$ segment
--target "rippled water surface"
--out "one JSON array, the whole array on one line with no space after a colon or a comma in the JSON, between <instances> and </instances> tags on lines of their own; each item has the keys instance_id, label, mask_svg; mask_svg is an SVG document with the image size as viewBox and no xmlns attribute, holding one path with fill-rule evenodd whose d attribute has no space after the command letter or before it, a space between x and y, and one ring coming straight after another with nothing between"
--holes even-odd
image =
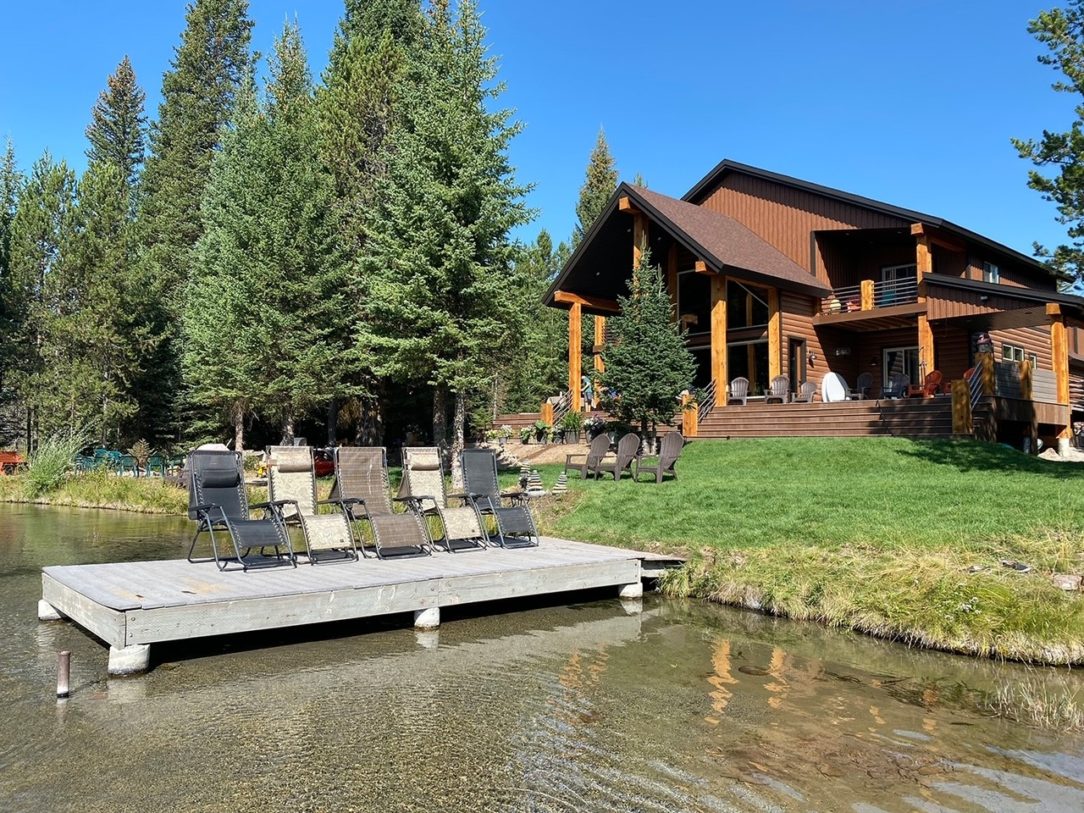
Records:
<instances>
[{"instance_id":1,"label":"rippled water surface","mask_svg":"<svg viewBox=\"0 0 1084 813\"><path fill-rule=\"evenodd\" d=\"M980 699L998 685L1017 678L1062 685L1069 675L927 653L855 636L716 607L645 599L642 613L630 614L614 599L590 596L570 606L499 606L500 615L446 614L440 633L416 634L404 618L306 631L303 635L219 639L182 647L156 647L152 673L131 679L106 679L104 647L70 624L38 624L35 615L41 565L184 556L187 522L110 513L0 507L0 807L4 811L591 811L1084 811L1084 739L1038 731L982 714ZM56 651L73 650L73 698L59 705L53 698Z\"/></svg>"}]
</instances>

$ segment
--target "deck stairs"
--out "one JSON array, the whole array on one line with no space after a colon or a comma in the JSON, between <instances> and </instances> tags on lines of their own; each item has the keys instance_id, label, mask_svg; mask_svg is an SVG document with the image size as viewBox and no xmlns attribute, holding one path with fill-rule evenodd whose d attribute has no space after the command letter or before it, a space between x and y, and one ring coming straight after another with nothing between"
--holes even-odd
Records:
<instances>
[{"instance_id":1,"label":"deck stairs","mask_svg":"<svg viewBox=\"0 0 1084 813\"><path fill-rule=\"evenodd\" d=\"M807 436L812 437L846 437L891 436L922 438L946 438L952 436L952 420L951 397L939 396L925 399L874 400L803 404L767 404L752 402L745 406L731 406L713 409L701 419L698 438L750 438Z\"/></svg>"}]
</instances>

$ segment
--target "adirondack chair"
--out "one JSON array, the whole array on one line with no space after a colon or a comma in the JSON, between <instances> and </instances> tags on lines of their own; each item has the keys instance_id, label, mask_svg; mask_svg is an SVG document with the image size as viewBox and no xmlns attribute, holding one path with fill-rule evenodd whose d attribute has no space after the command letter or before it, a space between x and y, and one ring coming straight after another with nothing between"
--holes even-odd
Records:
<instances>
[{"instance_id":1,"label":"adirondack chair","mask_svg":"<svg viewBox=\"0 0 1084 813\"><path fill-rule=\"evenodd\" d=\"M599 463L606 454L609 448L609 438L605 433L601 433L593 439L586 454L567 454L564 470L566 474L570 471L578 472L585 480L588 475Z\"/></svg>"},{"instance_id":2,"label":"adirondack chair","mask_svg":"<svg viewBox=\"0 0 1084 813\"><path fill-rule=\"evenodd\" d=\"M769 386L769 390L765 396L765 403L777 403L784 404L788 403L790 396L789 390L790 386L789 377L785 375L779 375L772 378Z\"/></svg>"},{"instance_id":3,"label":"adirondack chair","mask_svg":"<svg viewBox=\"0 0 1084 813\"><path fill-rule=\"evenodd\" d=\"M853 396L855 400L865 400L872 397L873 378L870 373L864 372L859 375L856 381L856 386Z\"/></svg>"},{"instance_id":4,"label":"adirondack chair","mask_svg":"<svg viewBox=\"0 0 1084 813\"><path fill-rule=\"evenodd\" d=\"M214 450L198 450L189 453L186 469L190 472L188 517L198 523L187 557L189 562L208 561L193 559L196 544L202 534L207 533L211 541L213 560L220 570L225 570L231 560L220 553L216 532L228 535L233 551L232 560L241 564L243 570L259 567L286 565L296 566L296 560L282 514L283 503L271 501L249 505L240 452ZM251 509L264 509L264 516L259 519L250 519Z\"/></svg>"},{"instance_id":5,"label":"adirondack chair","mask_svg":"<svg viewBox=\"0 0 1084 813\"><path fill-rule=\"evenodd\" d=\"M633 480L638 480L641 472L653 475L657 483L661 483L667 472L676 480L676 473L675 466L685 443L685 438L677 431L667 433L662 439L658 457L644 457L636 459Z\"/></svg>"},{"instance_id":6,"label":"adirondack chair","mask_svg":"<svg viewBox=\"0 0 1084 813\"><path fill-rule=\"evenodd\" d=\"M301 527L309 562L316 565L324 552L333 552L340 558L358 560L357 544L350 515L344 502L339 499L317 500L315 472L311 447L306 446L272 446L267 449L268 463L268 486L270 499L283 505L282 516L287 523ZM335 506L334 513L319 514L319 507L324 505Z\"/></svg>"},{"instance_id":7,"label":"adirondack chair","mask_svg":"<svg viewBox=\"0 0 1084 813\"><path fill-rule=\"evenodd\" d=\"M624 471L630 467L634 459L638 456L641 442L640 437L631 432L624 435L618 443L616 453L600 460L593 470L595 477L599 478L604 473L613 475L616 482L620 479Z\"/></svg>"},{"instance_id":8,"label":"adirondack chair","mask_svg":"<svg viewBox=\"0 0 1084 813\"><path fill-rule=\"evenodd\" d=\"M747 405L749 385L748 379L743 377L739 377L732 380L729 387L729 396L727 402L728 405L739 404L743 406Z\"/></svg>"},{"instance_id":9,"label":"adirondack chair","mask_svg":"<svg viewBox=\"0 0 1084 813\"><path fill-rule=\"evenodd\" d=\"M934 370L925 376L923 384L919 385L910 385L907 393L909 397L933 397L940 389L943 376L939 370Z\"/></svg>"},{"instance_id":10,"label":"adirondack chair","mask_svg":"<svg viewBox=\"0 0 1084 813\"><path fill-rule=\"evenodd\" d=\"M794 398L794 403L812 403L815 394L817 390L817 386L811 382L802 382L798 393Z\"/></svg>"}]
</instances>

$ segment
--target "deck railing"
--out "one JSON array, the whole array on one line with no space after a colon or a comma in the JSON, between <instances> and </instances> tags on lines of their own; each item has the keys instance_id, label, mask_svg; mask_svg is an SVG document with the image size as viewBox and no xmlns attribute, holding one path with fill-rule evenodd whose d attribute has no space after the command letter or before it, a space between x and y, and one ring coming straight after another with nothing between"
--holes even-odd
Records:
<instances>
[{"instance_id":1,"label":"deck railing","mask_svg":"<svg viewBox=\"0 0 1084 813\"><path fill-rule=\"evenodd\" d=\"M825 315L829 315L872 310L916 302L918 298L918 282L914 277L895 280L863 280L860 285L845 286L834 289L831 295L822 300L820 312Z\"/></svg>"},{"instance_id":2,"label":"deck railing","mask_svg":"<svg viewBox=\"0 0 1084 813\"><path fill-rule=\"evenodd\" d=\"M715 379L713 379L702 391L703 395L698 407L698 417L699 421L703 421L707 415L711 412L714 407L717 383Z\"/></svg>"}]
</instances>

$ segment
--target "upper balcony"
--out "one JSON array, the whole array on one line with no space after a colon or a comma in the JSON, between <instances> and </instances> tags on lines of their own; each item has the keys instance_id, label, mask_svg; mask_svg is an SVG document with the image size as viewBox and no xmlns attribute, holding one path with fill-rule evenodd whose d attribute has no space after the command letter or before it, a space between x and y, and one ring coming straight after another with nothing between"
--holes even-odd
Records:
<instances>
[{"instance_id":1,"label":"upper balcony","mask_svg":"<svg viewBox=\"0 0 1084 813\"><path fill-rule=\"evenodd\" d=\"M830 295L821 300L819 312L814 318L814 324L831 324L856 330L879 329L913 323L913 315L925 311L925 304L919 301L918 281L913 276L899 279L864 280L858 285L835 288Z\"/></svg>"}]
</instances>

